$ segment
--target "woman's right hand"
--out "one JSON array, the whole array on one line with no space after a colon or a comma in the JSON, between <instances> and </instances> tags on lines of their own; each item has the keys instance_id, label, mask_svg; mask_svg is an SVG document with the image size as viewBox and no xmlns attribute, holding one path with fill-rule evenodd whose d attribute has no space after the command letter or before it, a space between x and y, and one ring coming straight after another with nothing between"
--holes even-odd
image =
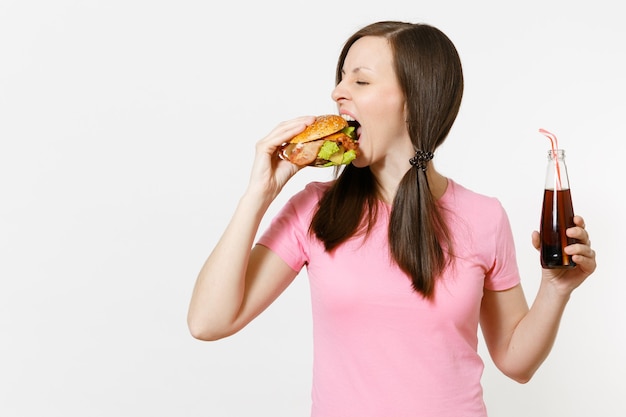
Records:
<instances>
[{"instance_id":1,"label":"woman's right hand","mask_svg":"<svg viewBox=\"0 0 626 417\"><path fill-rule=\"evenodd\" d=\"M277 196L287 182L301 167L279 158L277 154L279 147L301 132L310 124L315 120L315 116L302 116L288 121L284 121L276 126L271 132L256 144L256 152L248 187L248 191L256 194L271 201Z\"/></svg>"}]
</instances>

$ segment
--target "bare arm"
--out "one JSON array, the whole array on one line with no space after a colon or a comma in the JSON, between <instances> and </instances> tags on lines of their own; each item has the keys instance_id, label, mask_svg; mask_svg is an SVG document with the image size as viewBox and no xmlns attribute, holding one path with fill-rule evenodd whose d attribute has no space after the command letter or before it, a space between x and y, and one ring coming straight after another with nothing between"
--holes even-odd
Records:
<instances>
[{"instance_id":1,"label":"bare arm","mask_svg":"<svg viewBox=\"0 0 626 417\"><path fill-rule=\"evenodd\" d=\"M553 346L564 310L572 291L580 285L596 268L595 253L591 248L588 235L584 228L584 220L577 215L575 222L577 226L569 229L567 234L581 242L569 246L566 250L577 264L576 268L569 270L543 270L541 283L536 298L529 310L521 285L505 291L485 291L481 308L481 326L489 352L497 367L506 375L523 384L529 380L547 357ZM533 232L533 246L539 247L539 233Z\"/></svg>"},{"instance_id":2,"label":"bare arm","mask_svg":"<svg viewBox=\"0 0 626 417\"><path fill-rule=\"evenodd\" d=\"M304 129L306 125L312 123L313 117L302 117L278 125L270 134L257 143L255 159L249 184L221 238L205 262L198 276L193 290L188 313L188 326L193 337L204 340L215 340L235 333L267 307L289 284L298 273L288 267L279 257L266 248L259 246L252 248L259 225L267 209L286 183L299 169L294 165L275 157L276 148Z\"/></svg>"}]
</instances>

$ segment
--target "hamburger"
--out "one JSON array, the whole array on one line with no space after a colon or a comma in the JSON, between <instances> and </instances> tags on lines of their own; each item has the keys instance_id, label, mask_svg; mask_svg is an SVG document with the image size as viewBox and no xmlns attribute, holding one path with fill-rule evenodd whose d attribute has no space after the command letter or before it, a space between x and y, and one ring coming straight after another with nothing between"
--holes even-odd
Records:
<instances>
[{"instance_id":1,"label":"hamburger","mask_svg":"<svg viewBox=\"0 0 626 417\"><path fill-rule=\"evenodd\" d=\"M303 131L281 146L278 154L281 158L299 166L327 167L350 164L358 155L358 144L356 135L355 126L351 126L344 118L338 115L323 115L317 117L314 122Z\"/></svg>"}]
</instances>

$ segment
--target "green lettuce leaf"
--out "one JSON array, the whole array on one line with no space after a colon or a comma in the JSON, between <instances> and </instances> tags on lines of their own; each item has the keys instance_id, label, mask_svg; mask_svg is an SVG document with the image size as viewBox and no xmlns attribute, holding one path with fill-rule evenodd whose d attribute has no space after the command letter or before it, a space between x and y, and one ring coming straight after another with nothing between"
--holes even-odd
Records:
<instances>
[{"instance_id":1,"label":"green lettuce leaf","mask_svg":"<svg viewBox=\"0 0 626 417\"><path fill-rule=\"evenodd\" d=\"M353 161L356 157L356 153L355 150L349 150L345 152L344 151L341 164L348 164Z\"/></svg>"},{"instance_id":2,"label":"green lettuce leaf","mask_svg":"<svg viewBox=\"0 0 626 417\"><path fill-rule=\"evenodd\" d=\"M335 142L331 141L325 141L322 146L318 154L318 157L322 159L330 160L331 155L332 155L340 150L339 146Z\"/></svg>"},{"instance_id":3,"label":"green lettuce leaf","mask_svg":"<svg viewBox=\"0 0 626 417\"><path fill-rule=\"evenodd\" d=\"M351 126L348 126L343 129L342 128L342 133L346 134L348 136L354 140L356 137L355 127Z\"/></svg>"}]
</instances>

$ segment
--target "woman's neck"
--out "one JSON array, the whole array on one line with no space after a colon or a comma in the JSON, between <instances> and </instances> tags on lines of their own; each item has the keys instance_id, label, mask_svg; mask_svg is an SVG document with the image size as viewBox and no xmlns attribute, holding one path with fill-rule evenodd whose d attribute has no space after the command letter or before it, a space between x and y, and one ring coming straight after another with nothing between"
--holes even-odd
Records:
<instances>
[{"instance_id":1,"label":"woman's neck","mask_svg":"<svg viewBox=\"0 0 626 417\"><path fill-rule=\"evenodd\" d=\"M427 172L426 170L430 190L433 196L436 200L440 199L445 193L447 189L448 185L448 179L444 176L434 169L432 162L429 165Z\"/></svg>"},{"instance_id":2,"label":"woman's neck","mask_svg":"<svg viewBox=\"0 0 626 417\"><path fill-rule=\"evenodd\" d=\"M400 182L407 170L394 172L390 172L389 170L381 170L377 172L375 170L373 173L376 179L378 188L379 198L387 204L392 204L394 199ZM448 181L447 178L436 171L432 162L430 162L426 172L429 184L430 191L435 199L439 199L444 195L448 185ZM407 169L416 169L418 168L411 167Z\"/></svg>"}]
</instances>

